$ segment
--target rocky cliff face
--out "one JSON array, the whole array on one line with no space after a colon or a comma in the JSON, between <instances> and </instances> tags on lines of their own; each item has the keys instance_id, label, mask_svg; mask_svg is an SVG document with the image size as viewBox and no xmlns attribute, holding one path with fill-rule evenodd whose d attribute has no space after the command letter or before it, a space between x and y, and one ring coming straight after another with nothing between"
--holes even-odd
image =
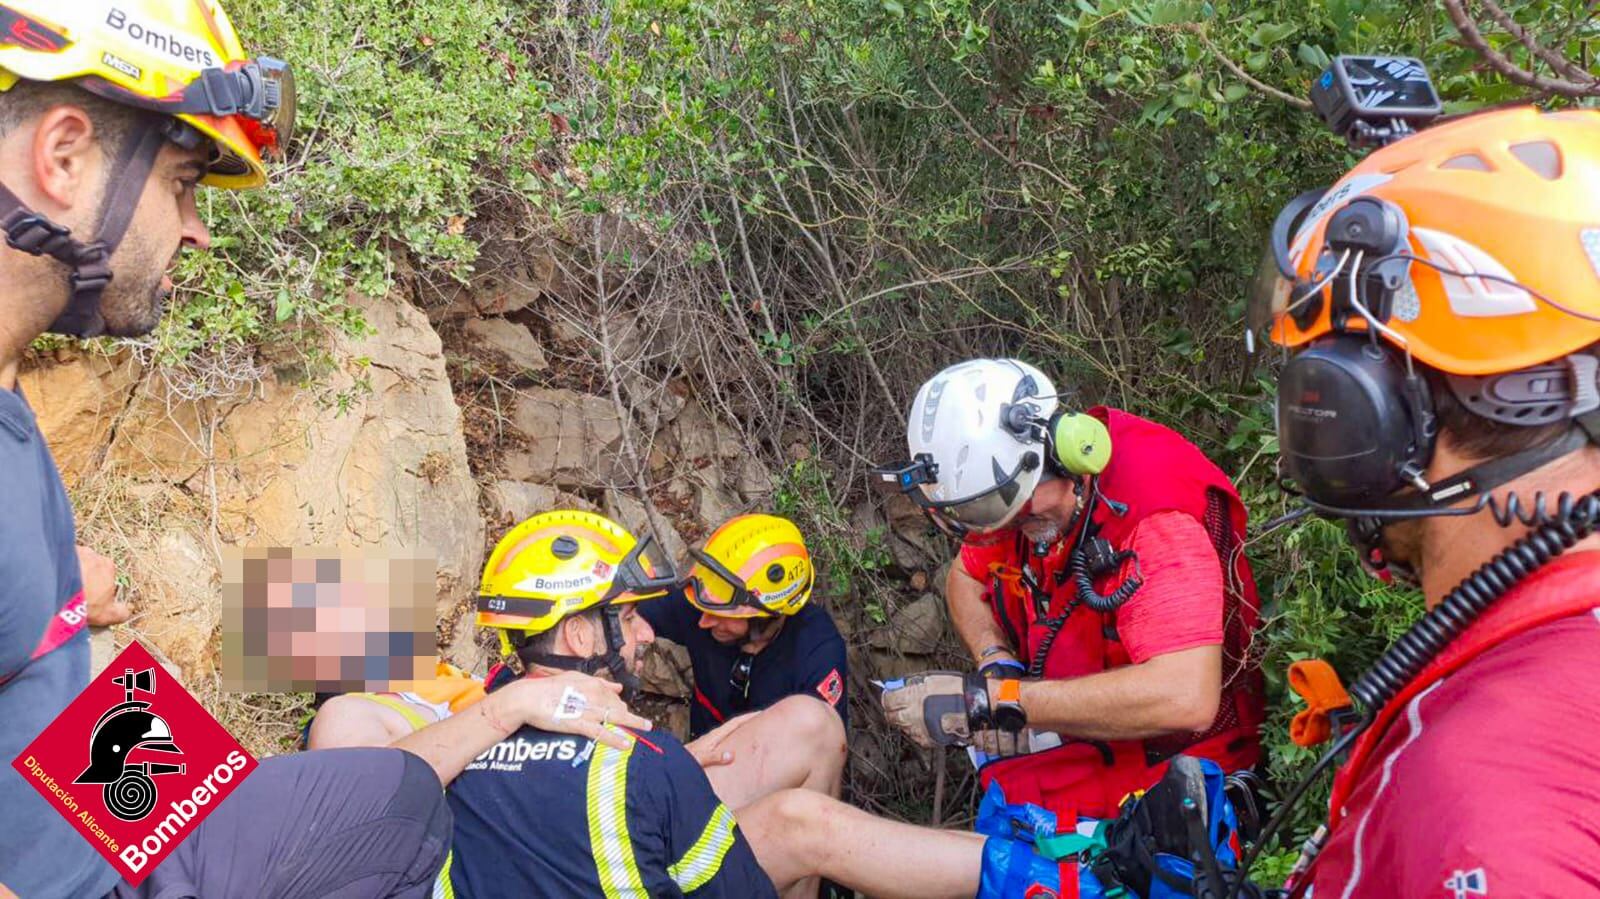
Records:
<instances>
[{"instance_id":1,"label":"rocky cliff face","mask_svg":"<svg viewBox=\"0 0 1600 899\"><path fill-rule=\"evenodd\" d=\"M613 393L598 367L584 330L538 315L540 287L526 283L532 266L517 280L498 274L428 315L402 297L354 298L372 328L368 337L335 339L328 365L309 373L298 360L253 360L258 377L223 395L142 363L137 354L62 351L34 361L21 379L76 502L81 540L116 558L136 617L118 630L117 643L138 637L160 652L190 685L214 681L220 629L220 558L227 547L324 546L383 548L438 558L437 597L443 652L456 663L482 670L487 660L469 622L484 552L513 524L539 512L570 506L604 512L639 533L654 533L674 559L723 518L768 505L773 479L728 421L708 410L687 378L644 379L637 373ZM669 649L651 661L651 685L666 695L686 695L685 658ZM101 664L111 657L113 634L95 638Z\"/></svg>"},{"instance_id":2,"label":"rocky cliff face","mask_svg":"<svg viewBox=\"0 0 1600 899\"><path fill-rule=\"evenodd\" d=\"M186 386L145 368L129 355L78 355L36 366L21 378L77 503L81 540L115 556L128 580L136 616L129 629L161 651L190 679L207 678L215 668L215 639L220 619L219 562L224 546L340 546L432 555L438 559L438 599L441 612L453 610L475 587L482 555L484 525L438 337L420 311L399 300L358 300L373 328L369 337L335 341L333 370L313 388L301 387L294 371L271 372L241 395L186 399Z\"/></svg>"},{"instance_id":3,"label":"rocky cliff face","mask_svg":"<svg viewBox=\"0 0 1600 899\"><path fill-rule=\"evenodd\" d=\"M636 337L643 329L625 314L609 316L608 326L618 337L610 352L611 370L602 363L596 327L567 310L538 303L502 315L484 314L482 304L456 299L448 307L431 309L445 343L457 399L464 411L467 443L475 475L484 488L482 508L489 546L514 524L534 514L560 508L577 508L606 514L638 535L653 535L674 563L686 558L688 545L734 514L769 509L774 478L727 416L714 413L693 382L668 360L675 356ZM686 659L674 648L652 656L645 679L648 689L667 696L687 696ZM458 640L454 647L467 664L482 663L470 645Z\"/></svg>"}]
</instances>

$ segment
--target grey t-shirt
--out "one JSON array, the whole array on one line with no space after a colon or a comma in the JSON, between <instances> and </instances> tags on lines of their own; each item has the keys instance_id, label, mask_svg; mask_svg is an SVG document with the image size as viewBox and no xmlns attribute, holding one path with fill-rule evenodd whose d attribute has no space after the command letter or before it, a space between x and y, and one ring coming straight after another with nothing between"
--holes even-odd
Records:
<instances>
[{"instance_id":1,"label":"grey t-shirt","mask_svg":"<svg viewBox=\"0 0 1600 899\"><path fill-rule=\"evenodd\" d=\"M0 682L0 826L0 881L23 898L104 896L120 876L11 765L11 761L77 696L89 682L88 630L82 628L57 648L33 658L54 618L82 589L71 508L55 465L30 409L18 393L0 388Z\"/></svg>"}]
</instances>

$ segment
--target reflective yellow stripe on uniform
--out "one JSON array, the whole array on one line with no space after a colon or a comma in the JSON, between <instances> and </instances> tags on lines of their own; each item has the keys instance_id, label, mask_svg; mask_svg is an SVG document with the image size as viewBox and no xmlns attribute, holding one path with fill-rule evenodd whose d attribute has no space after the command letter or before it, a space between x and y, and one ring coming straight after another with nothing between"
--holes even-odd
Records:
<instances>
[{"instance_id":1,"label":"reflective yellow stripe on uniform","mask_svg":"<svg viewBox=\"0 0 1600 899\"><path fill-rule=\"evenodd\" d=\"M435 880L431 899L454 899L453 886L450 879L450 875L453 859L453 852L448 852L445 861Z\"/></svg>"},{"instance_id":2,"label":"reflective yellow stripe on uniform","mask_svg":"<svg viewBox=\"0 0 1600 899\"><path fill-rule=\"evenodd\" d=\"M418 711L410 702L395 697L376 693L358 693L353 695L374 702L392 709L402 715L414 730L419 730L435 722Z\"/></svg>"},{"instance_id":3,"label":"reflective yellow stripe on uniform","mask_svg":"<svg viewBox=\"0 0 1600 899\"><path fill-rule=\"evenodd\" d=\"M726 854L734 842L735 818L725 805L719 803L701 835L680 860L669 867L669 873L682 891L688 893L700 888L716 875Z\"/></svg>"},{"instance_id":4,"label":"reflective yellow stripe on uniform","mask_svg":"<svg viewBox=\"0 0 1600 899\"><path fill-rule=\"evenodd\" d=\"M587 814L591 849L605 897L649 898L635 859L626 813L626 777L633 746L619 750L596 742L589 766L587 788Z\"/></svg>"}]
</instances>

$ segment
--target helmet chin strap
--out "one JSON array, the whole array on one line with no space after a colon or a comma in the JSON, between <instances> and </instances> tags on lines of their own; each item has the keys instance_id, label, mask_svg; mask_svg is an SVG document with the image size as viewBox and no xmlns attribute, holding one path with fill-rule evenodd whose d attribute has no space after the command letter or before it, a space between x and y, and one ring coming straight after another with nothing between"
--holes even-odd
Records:
<instances>
[{"instance_id":1,"label":"helmet chin strap","mask_svg":"<svg viewBox=\"0 0 1600 899\"><path fill-rule=\"evenodd\" d=\"M1544 445L1478 464L1433 484L1427 492L1400 496L1364 508L1349 508L1327 505L1306 498L1307 505L1319 512L1346 519L1349 537L1359 554L1363 565L1414 587L1420 583L1420 573L1411 565L1397 563L1383 557L1381 546L1385 527L1391 522L1426 518L1470 516L1489 507L1502 527L1514 523L1491 500L1492 490L1592 444L1600 446L1600 430L1593 419L1581 420L1564 436ZM1459 508L1452 505L1466 498L1476 498L1472 504Z\"/></svg>"},{"instance_id":2,"label":"helmet chin strap","mask_svg":"<svg viewBox=\"0 0 1600 899\"><path fill-rule=\"evenodd\" d=\"M75 337L86 338L102 335L106 326L99 307L103 292L112 280L111 258L125 235L137 208L162 145L180 135L173 127L177 120L154 116L144 118L110 170L114 173L101 211L98 233L88 244L74 239L68 229L29 208L14 192L0 183L0 226L10 247L35 256L50 256L68 267L69 298L64 311L46 330Z\"/></svg>"},{"instance_id":3,"label":"helmet chin strap","mask_svg":"<svg viewBox=\"0 0 1600 899\"><path fill-rule=\"evenodd\" d=\"M526 669L535 665L565 670L571 670L590 675L597 675L604 671L623 686L623 699L630 702L638 691L641 684L623 655L625 643L620 622L620 611L615 605L606 605L601 611L606 648L604 652L587 658L538 652L525 645L517 648L516 655Z\"/></svg>"},{"instance_id":4,"label":"helmet chin strap","mask_svg":"<svg viewBox=\"0 0 1600 899\"><path fill-rule=\"evenodd\" d=\"M764 643L762 648L776 636L783 624L783 616L775 615L754 617L743 645L758 642Z\"/></svg>"}]
</instances>

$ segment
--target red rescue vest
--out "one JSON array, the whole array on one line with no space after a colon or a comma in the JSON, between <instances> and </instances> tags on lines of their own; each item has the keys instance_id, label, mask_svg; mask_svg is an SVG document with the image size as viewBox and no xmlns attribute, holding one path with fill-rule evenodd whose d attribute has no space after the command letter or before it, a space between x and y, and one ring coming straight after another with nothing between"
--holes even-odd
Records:
<instances>
[{"instance_id":1,"label":"red rescue vest","mask_svg":"<svg viewBox=\"0 0 1600 899\"><path fill-rule=\"evenodd\" d=\"M1120 516L1101 502L1091 515L1100 535L1118 549L1128 548L1133 530L1142 520L1161 512L1182 512L1203 524L1222 563L1225 583L1224 692L1216 720L1205 732L1149 740L1108 743L1074 742L1042 752L986 764L980 776L984 785L998 778L1010 802L1035 802L1069 821L1077 814L1112 817L1125 794L1148 787L1163 774L1166 760L1180 751L1213 759L1229 771L1252 766L1259 758L1258 730L1264 715L1264 691L1258 668L1248 662L1250 642L1258 621L1258 603L1253 576L1241 548L1247 513L1232 483L1198 448L1167 427L1119 410L1098 406L1087 411L1107 425L1113 449L1111 462L1098 479L1102 496L1128 507ZM1054 624L1076 594L1070 578L1060 584L1075 535L1066 535L1041 558L1016 534L1018 568L995 567L987 596L998 623L1033 660L1043 652L1042 675L1047 678L1072 678L1128 665L1131 660L1115 632L1115 616L1080 606ZM1129 562L1121 572L1097 580L1095 589L1107 594L1134 570ZM1029 582L1038 585L1047 603L1042 611Z\"/></svg>"},{"instance_id":2,"label":"red rescue vest","mask_svg":"<svg viewBox=\"0 0 1600 899\"><path fill-rule=\"evenodd\" d=\"M1347 807L1354 789L1366 775L1383 767L1376 751L1390 726L1401 716L1414 698L1491 648L1535 628L1600 607L1600 598L1592 588L1595 581L1585 578L1582 590L1533 590L1532 595L1503 597L1485 612L1379 711L1372 725L1355 743L1349 759L1336 774L1330 799L1329 822L1321 846L1351 811ZM1580 552L1552 562L1538 574L1550 577L1572 568L1590 567L1600 571L1600 552ZM1296 881L1298 891L1314 881L1312 868Z\"/></svg>"}]
</instances>

